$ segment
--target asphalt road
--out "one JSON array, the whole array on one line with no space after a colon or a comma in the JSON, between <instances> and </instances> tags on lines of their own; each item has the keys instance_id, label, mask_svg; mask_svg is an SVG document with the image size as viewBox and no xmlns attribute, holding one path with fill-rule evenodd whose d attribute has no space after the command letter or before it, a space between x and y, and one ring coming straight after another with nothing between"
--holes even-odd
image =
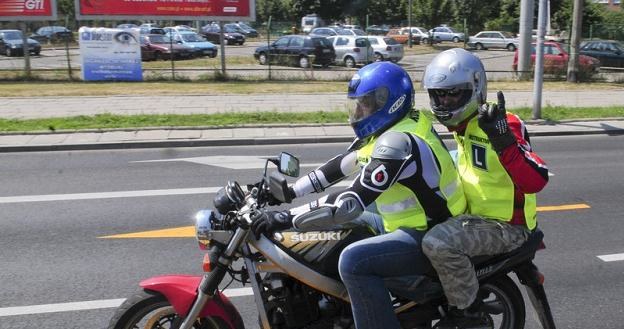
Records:
<instances>
[{"instance_id":1,"label":"asphalt road","mask_svg":"<svg viewBox=\"0 0 624 329\"><path fill-rule=\"evenodd\" d=\"M0 328L105 328L116 306L136 288L140 280L157 274L174 273L200 274L202 254L194 239L188 238L102 239L109 235L188 226L195 211L210 205L213 194L189 189L223 186L229 178L244 183L255 182L260 175L262 162L257 156L275 155L284 149L301 157L305 172L344 149L345 144L274 145L271 146L32 153L8 153L0 155L0 235ZM624 291L624 261L604 261L597 256L611 255L622 260L624 223L621 218L624 211L622 163L624 159L624 136L534 137L533 145L546 160L553 174L549 185L538 197L538 206L588 205L588 209L546 211L539 213L540 225L545 232L547 249L538 253L536 262L546 277L546 287L559 328L600 328L621 329L624 318L621 302ZM247 290L233 283L226 292L243 295L231 299L241 312L248 328L257 327L255 306ZM526 328L538 328L534 313L529 309Z\"/></svg>"}]
</instances>

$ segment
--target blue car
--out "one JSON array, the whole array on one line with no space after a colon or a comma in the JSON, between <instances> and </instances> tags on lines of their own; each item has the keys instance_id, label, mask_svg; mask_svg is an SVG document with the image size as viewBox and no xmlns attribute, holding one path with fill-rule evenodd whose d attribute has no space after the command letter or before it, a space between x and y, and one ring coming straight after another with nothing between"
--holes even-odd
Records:
<instances>
[{"instance_id":1,"label":"blue car","mask_svg":"<svg viewBox=\"0 0 624 329\"><path fill-rule=\"evenodd\" d=\"M22 32L19 30L0 30L0 53L4 54L9 57L14 56L20 56L24 55L23 46L23 41ZM29 53L31 53L38 56L41 50L41 46L39 42L28 37L27 41Z\"/></svg>"},{"instance_id":2,"label":"blue car","mask_svg":"<svg viewBox=\"0 0 624 329\"><path fill-rule=\"evenodd\" d=\"M216 46L197 33L196 32L185 30L171 29L167 32L167 36L172 37L174 42L181 44L195 50L196 56L207 56L213 58L217 56L218 50Z\"/></svg>"}]
</instances>

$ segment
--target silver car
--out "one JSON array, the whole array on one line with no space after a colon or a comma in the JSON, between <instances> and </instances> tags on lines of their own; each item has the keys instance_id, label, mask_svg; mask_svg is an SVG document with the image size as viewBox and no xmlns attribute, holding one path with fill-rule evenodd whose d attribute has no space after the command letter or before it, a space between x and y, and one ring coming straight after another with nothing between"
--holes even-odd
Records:
<instances>
[{"instance_id":1,"label":"silver car","mask_svg":"<svg viewBox=\"0 0 624 329\"><path fill-rule=\"evenodd\" d=\"M395 63L399 61L403 58L404 54L404 46L391 37L377 36L369 36L367 37L373 48L374 53L374 57L376 61L380 61L389 60Z\"/></svg>"},{"instance_id":2,"label":"silver car","mask_svg":"<svg viewBox=\"0 0 624 329\"><path fill-rule=\"evenodd\" d=\"M482 31L473 36L470 37L467 45L471 48L479 50L494 48L506 49L510 51L514 51L518 48L519 41L514 35L508 32L500 31Z\"/></svg>"},{"instance_id":3,"label":"silver car","mask_svg":"<svg viewBox=\"0 0 624 329\"><path fill-rule=\"evenodd\" d=\"M439 26L429 30L429 33L432 37L435 42L450 41L457 43L457 42L464 41L465 37L464 33L459 32L450 27L446 26Z\"/></svg>"},{"instance_id":4,"label":"silver car","mask_svg":"<svg viewBox=\"0 0 624 329\"><path fill-rule=\"evenodd\" d=\"M374 61L374 52L370 42L366 36L344 36L340 35L326 38L332 43L335 50L336 56L336 64L342 63L347 67L352 68L359 64L365 65Z\"/></svg>"}]
</instances>

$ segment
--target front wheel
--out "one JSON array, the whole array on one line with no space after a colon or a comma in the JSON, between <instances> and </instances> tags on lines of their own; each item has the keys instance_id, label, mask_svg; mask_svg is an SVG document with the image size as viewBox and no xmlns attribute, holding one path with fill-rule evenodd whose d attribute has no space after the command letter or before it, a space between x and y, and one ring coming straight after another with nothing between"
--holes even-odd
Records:
<instances>
[{"instance_id":1,"label":"front wheel","mask_svg":"<svg viewBox=\"0 0 624 329\"><path fill-rule=\"evenodd\" d=\"M263 52L258 55L258 60L260 65L266 65L268 62L268 58L266 54L266 53Z\"/></svg>"},{"instance_id":2,"label":"front wheel","mask_svg":"<svg viewBox=\"0 0 624 329\"><path fill-rule=\"evenodd\" d=\"M348 56L344 59L344 63L346 67L350 68L354 68L356 65L356 63L353 57Z\"/></svg>"},{"instance_id":3,"label":"front wheel","mask_svg":"<svg viewBox=\"0 0 624 329\"><path fill-rule=\"evenodd\" d=\"M175 312L171 305L162 294L147 290L140 290L125 301L116 311L109 324L108 329L131 329L138 328L147 329L170 328L175 328L179 327L183 320ZM226 322L220 318L216 317L198 318L192 327L195 329L230 329Z\"/></svg>"}]
</instances>

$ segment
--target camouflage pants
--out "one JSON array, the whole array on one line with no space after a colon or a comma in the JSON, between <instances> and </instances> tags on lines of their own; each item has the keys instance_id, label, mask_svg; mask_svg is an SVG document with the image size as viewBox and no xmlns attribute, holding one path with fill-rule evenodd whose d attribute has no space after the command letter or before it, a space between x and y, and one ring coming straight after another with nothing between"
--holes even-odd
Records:
<instances>
[{"instance_id":1,"label":"camouflage pants","mask_svg":"<svg viewBox=\"0 0 624 329\"><path fill-rule=\"evenodd\" d=\"M438 274L446 296L450 305L463 309L467 307L475 300L479 286L475 271L469 257L485 255L493 255L508 252L520 246L527 240L529 232L525 226L511 225L493 220L487 220L480 217L469 215L459 215L435 226L426 234L422 241L423 252L427 255Z\"/></svg>"}]
</instances>

